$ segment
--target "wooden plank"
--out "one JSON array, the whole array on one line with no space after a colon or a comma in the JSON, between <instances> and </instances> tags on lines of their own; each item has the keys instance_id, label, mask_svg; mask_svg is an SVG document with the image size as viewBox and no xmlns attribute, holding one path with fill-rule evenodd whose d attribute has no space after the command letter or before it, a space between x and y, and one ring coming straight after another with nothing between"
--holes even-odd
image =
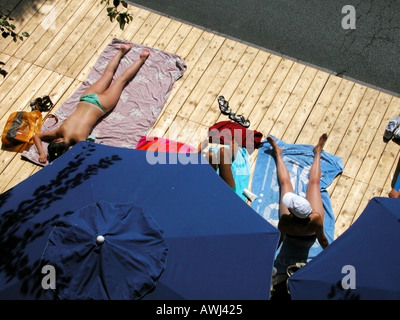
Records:
<instances>
[{"instance_id":1,"label":"wooden plank","mask_svg":"<svg viewBox=\"0 0 400 320\"><path fill-rule=\"evenodd\" d=\"M246 48L245 45L235 43L229 40L225 40L221 47L214 57L209 63L205 64L203 59L200 61L201 65L200 67L204 72L195 85L179 112L184 117L189 118L193 114L201 113L199 117L203 118L203 116L209 109L210 105L200 105L200 98L212 90L211 89L217 90L222 87L224 81L238 64L238 62L244 53ZM198 118L194 116L194 120L199 122ZM219 113L219 108L217 107L211 110L218 109L218 115Z\"/></svg>"},{"instance_id":2,"label":"wooden plank","mask_svg":"<svg viewBox=\"0 0 400 320\"><path fill-rule=\"evenodd\" d=\"M354 181L354 179L349 177L342 174L343 175L341 175L335 179L336 183L334 188L330 190L329 194L330 194L332 210L334 212L336 221L340 214L350 189Z\"/></svg>"},{"instance_id":3,"label":"wooden plank","mask_svg":"<svg viewBox=\"0 0 400 320\"><path fill-rule=\"evenodd\" d=\"M180 24L179 28L172 39L171 38L169 42L164 49L166 51L177 54L179 49L187 38L188 38L190 32L192 31L193 27L189 25L184 24ZM196 29L199 35L200 35L200 29Z\"/></svg>"},{"instance_id":4,"label":"wooden plank","mask_svg":"<svg viewBox=\"0 0 400 320\"><path fill-rule=\"evenodd\" d=\"M327 132L329 137L333 129L335 124L335 123L346 103L354 86L354 83L348 80L343 79L334 97L329 106L326 110L320 110L325 112L325 114L320 116L320 122L313 133L314 134L309 136L309 144L315 144L315 141L317 141L322 133ZM328 139L324 148L327 152L334 154L336 150L336 144L334 139Z\"/></svg>"},{"instance_id":5,"label":"wooden plank","mask_svg":"<svg viewBox=\"0 0 400 320\"><path fill-rule=\"evenodd\" d=\"M279 62L278 66L274 70L267 84L257 102L257 107L251 114L252 124L252 128L262 133L266 136L270 133L268 129L263 126L263 121L275 97L279 92L281 86L291 69L294 63L293 61L288 59L278 58ZM274 62L272 66L274 69Z\"/></svg>"},{"instance_id":6,"label":"wooden plank","mask_svg":"<svg viewBox=\"0 0 400 320\"><path fill-rule=\"evenodd\" d=\"M302 101L300 105L295 112L293 116L294 121L291 121L290 124L286 124L286 130L282 137L283 141L290 143L292 143L298 139L300 133L306 126L309 116L321 95L321 93L326 87L329 78L329 74L325 72L318 70L310 85L305 96Z\"/></svg>"},{"instance_id":7,"label":"wooden plank","mask_svg":"<svg viewBox=\"0 0 400 320\"><path fill-rule=\"evenodd\" d=\"M64 59L73 49L78 50L75 45L81 36L91 24L102 10L105 10L98 4L93 5L93 0L90 1L84 1L61 31L57 35L49 44L45 51L41 53L35 62L35 64L39 65L51 70L56 70L59 65L61 64Z\"/></svg>"},{"instance_id":8,"label":"wooden plank","mask_svg":"<svg viewBox=\"0 0 400 320\"><path fill-rule=\"evenodd\" d=\"M332 153L340 157L345 161L347 156L349 152L346 153L346 145L342 142L344 137L352 132L353 118L360 103L366 91L366 87L356 84L352 88L352 90L347 98L345 103L339 113L329 134L329 143L327 149ZM314 135L315 142L318 138L323 131L318 133L318 137ZM349 139L356 139L358 138L353 136ZM338 148L341 146L343 147L338 151ZM345 151L342 153L338 152L340 151Z\"/></svg>"},{"instance_id":9,"label":"wooden plank","mask_svg":"<svg viewBox=\"0 0 400 320\"><path fill-rule=\"evenodd\" d=\"M369 183L375 169L379 162L385 146L382 142L382 136L384 129L385 125L386 125L384 121L380 121L378 128L375 123L372 121L368 123L368 129L370 133L366 132L365 135L370 137L367 141L368 145L368 149L362 162L359 167L359 170L357 174L356 179L361 181L365 183ZM375 117L374 121L379 121L379 119L383 119L384 114L388 107L392 98L389 94L381 93L378 99L376 104L379 106L379 110L373 110ZM360 150L360 154L363 150Z\"/></svg>"},{"instance_id":10,"label":"wooden plank","mask_svg":"<svg viewBox=\"0 0 400 320\"><path fill-rule=\"evenodd\" d=\"M45 23L43 28L44 32L40 38L35 35L35 40L32 45L31 39L32 35L24 43L16 52L14 55L34 64L40 55L49 50L52 51L53 41L59 37L59 32L60 34L66 25L70 24L70 21L74 19L74 15L81 4L79 1L59 1L57 7L55 7L53 12L50 11L48 15L50 19L54 13L55 19L54 23L50 24L52 22ZM39 60L38 64L42 64ZM27 43L31 46L30 48Z\"/></svg>"},{"instance_id":11,"label":"wooden plank","mask_svg":"<svg viewBox=\"0 0 400 320\"><path fill-rule=\"evenodd\" d=\"M265 107L263 104L263 95L267 91L267 87L280 64L282 60L279 56L271 55L265 52L259 51L257 56L260 60L255 62L255 67L260 67L260 72L252 85L251 89L247 95L246 95L241 104L248 106L253 106L252 110L249 114L249 119L251 119L251 129L256 128L264 115Z\"/></svg>"},{"instance_id":12,"label":"wooden plank","mask_svg":"<svg viewBox=\"0 0 400 320\"><path fill-rule=\"evenodd\" d=\"M372 106L369 110L369 113L366 112L367 118L357 140L357 142L354 146L349 157L348 158L345 165L344 172L347 175L351 177L356 178L362 164L367 155L371 142L380 126L382 121L383 115L379 108L383 107L385 111L388 103L388 97L380 93L379 92L378 96L371 101Z\"/></svg>"},{"instance_id":13,"label":"wooden plank","mask_svg":"<svg viewBox=\"0 0 400 320\"><path fill-rule=\"evenodd\" d=\"M384 147L382 155L378 162L378 164L375 168L369 184L376 186L382 189L385 187L385 183L387 179L390 175L390 171L394 164L398 154L399 150L398 146L393 143L384 143L383 138L385 128L387 124L383 123L377 133L378 142L380 136L380 144ZM399 114L400 106L400 99L393 97L389 106L386 113L388 115L392 115L391 118Z\"/></svg>"},{"instance_id":14,"label":"wooden plank","mask_svg":"<svg viewBox=\"0 0 400 320\"><path fill-rule=\"evenodd\" d=\"M115 38L119 39L123 39L126 41L130 41L123 36L126 32L131 36L137 32L148 16L150 12L142 10L139 10L132 13L134 21L126 26L124 30L120 29L117 23L111 31L111 32L98 47L91 57L82 67L83 67L77 75L76 78L82 82L85 80L101 54L109 43ZM96 44L96 39L94 39L93 43Z\"/></svg>"},{"instance_id":15,"label":"wooden plank","mask_svg":"<svg viewBox=\"0 0 400 320\"><path fill-rule=\"evenodd\" d=\"M182 78L174 85L177 85L175 95L173 95L166 107L168 108L168 113L177 114L179 110L183 107L194 87L196 87L199 80L216 54L223 43L224 39L218 36L214 36L209 33L203 33L196 43L196 46L192 47L191 54L187 55L186 61L188 68Z\"/></svg>"},{"instance_id":16,"label":"wooden plank","mask_svg":"<svg viewBox=\"0 0 400 320\"><path fill-rule=\"evenodd\" d=\"M195 90L191 91L196 95L191 95L188 102L193 107L186 113L186 117L190 118L197 122L208 126L215 123L220 114L220 112L217 101L217 95L223 94L223 88L226 83L229 82L233 85L231 87L235 88L243 75L244 69L239 65L247 62L242 60L246 55L247 48L244 44L237 48L231 46L231 43L224 43L214 60L212 61L206 71L202 76ZM241 72L241 76L236 75ZM233 104L230 108L235 108ZM229 56L229 59L224 58ZM213 79L213 74L215 75Z\"/></svg>"},{"instance_id":17,"label":"wooden plank","mask_svg":"<svg viewBox=\"0 0 400 320\"><path fill-rule=\"evenodd\" d=\"M3 76L0 81L0 102L3 106L8 103L4 99L10 92L14 90L21 78L25 75L31 64L23 62L21 64L21 60L13 57L10 57L7 61L5 68L8 73L5 78ZM0 119L6 111L1 106L0 111Z\"/></svg>"},{"instance_id":18,"label":"wooden plank","mask_svg":"<svg viewBox=\"0 0 400 320\"><path fill-rule=\"evenodd\" d=\"M29 105L30 99L26 101L21 101L20 97L25 90L29 86L42 70L38 67L33 65L28 64L24 65L21 61L21 67L27 71L24 74L18 81L18 85L13 86L13 90L8 92L6 96L2 100L2 104L0 120L0 127L4 127L6 121L8 117L11 112L25 109ZM19 100L18 104L16 102Z\"/></svg>"},{"instance_id":19,"label":"wooden plank","mask_svg":"<svg viewBox=\"0 0 400 320\"><path fill-rule=\"evenodd\" d=\"M171 21L171 19L164 16L161 16L157 21L153 28L143 41L142 44L146 46L155 47L155 44L160 37L167 28Z\"/></svg>"},{"instance_id":20,"label":"wooden plank","mask_svg":"<svg viewBox=\"0 0 400 320\"><path fill-rule=\"evenodd\" d=\"M72 39L67 39L66 42L72 41L76 44L71 48L63 48L70 51L66 54L56 68L56 72L63 73L71 77L77 76L70 72L71 67L79 56L83 55L88 56L92 56L90 50L86 50L87 46L93 38L102 28L104 24L110 25L107 19L104 11L104 7L97 2L91 9L89 13L78 27L82 29L72 35ZM76 72L75 68L75 73L79 73L79 68ZM77 37L77 39L73 38Z\"/></svg>"},{"instance_id":21,"label":"wooden plank","mask_svg":"<svg viewBox=\"0 0 400 320\"><path fill-rule=\"evenodd\" d=\"M32 15L24 26L23 31L29 32L30 36L22 41L11 42L3 51L8 54L13 55L23 46L26 48L30 48L35 41L37 41L43 33L44 31L43 25L46 23L45 18L48 14L50 10L48 10L56 5L59 0L48 0L36 4L35 7L36 12ZM26 19L25 14L22 19ZM28 43L28 46L25 44Z\"/></svg>"},{"instance_id":22,"label":"wooden plank","mask_svg":"<svg viewBox=\"0 0 400 320\"><path fill-rule=\"evenodd\" d=\"M365 194L368 184L360 181L355 180L350 189L348 193L345 201L339 215L336 220L335 227L335 238L341 235L352 224L354 216L360 206L360 205L363 200L364 192Z\"/></svg>"},{"instance_id":23,"label":"wooden plank","mask_svg":"<svg viewBox=\"0 0 400 320\"><path fill-rule=\"evenodd\" d=\"M178 43L180 45L184 39L183 35L181 33L182 30L188 32L189 32L190 28L183 28L183 24L179 22L174 20L170 20L169 24L165 30L157 40L154 44L154 46L160 49L171 53L175 53L178 47Z\"/></svg>"},{"instance_id":24,"label":"wooden plank","mask_svg":"<svg viewBox=\"0 0 400 320\"><path fill-rule=\"evenodd\" d=\"M381 195L382 189L378 187L372 185L368 185L358 208L354 213L353 220L352 218L351 224L352 224L358 219L365 209L370 200L374 197L378 197Z\"/></svg>"},{"instance_id":25,"label":"wooden plank","mask_svg":"<svg viewBox=\"0 0 400 320\"><path fill-rule=\"evenodd\" d=\"M362 100L358 106L355 114L348 129L336 151L337 155L341 156L343 161L344 167L344 174L349 175L347 176L355 177L356 173L350 171L351 167L347 166L348 161L353 151L357 146L362 135L363 128L368 122L368 115L373 107L378 96L379 92L373 89L367 88Z\"/></svg>"},{"instance_id":26,"label":"wooden plank","mask_svg":"<svg viewBox=\"0 0 400 320\"><path fill-rule=\"evenodd\" d=\"M181 32L183 33L179 36L174 37L181 40L183 37L183 41L175 52L185 62L187 66L187 70L179 81L175 82L173 89L168 98L166 102L166 110L172 102L175 95L177 93L192 70L192 66L194 66L205 48L203 46L207 46L207 38L212 36L209 33L204 37L203 31L200 29L191 27L188 31L186 28L178 30L178 36ZM191 51L195 48L199 51L191 55ZM202 46L197 47L199 41Z\"/></svg>"},{"instance_id":27,"label":"wooden plank","mask_svg":"<svg viewBox=\"0 0 400 320\"><path fill-rule=\"evenodd\" d=\"M302 120L296 117L295 117L297 110L300 106L306 95L309 88L315 77L317 73L317 69L306 67L303 71L293 89L290 93L287 100L283 105L280 113L277 117L272 126L271 131L275 137L280 137L284 141L288 143L292 143L296 140L285 140L284 136L285 132L290 131L292 136L297 137L298 133L303 126L298 126L298 130L297 134L294 130L296 122Z\"/></svg>"},{"instance_id":28,"label":"wooden plank","mask_svg":"<svg viewBox=\"0 0 400 320\"><path fill-rule=\"evenodd\" d=\"M15 27L16 33L21 33L28 30L24 29L26 25L30 20L37 12L39 7L41 7L42 3L36 4L36 0L27 0L25 1L11 1L2 7L6 10L10 10L11 12L10 16L13 20L12 19L12 23ZM14 43L11 37L3 38L0 42L0 52L5 53L6 48Z\"/></svg>"},{"instance_id":29,"label":"wooden plank","mask_svg":"<svg viewBox=\"0 0 400 320\"><path fill-rule=\"evenodd\" d=\"M259 126L261 132L266 132L272 135L275 135L274 131L272 131L273 125L277 120L300 78L305 68L305 66L298 63L294 63L291 68L284 80L279 87L279 90L274 98L267 111ZM277 138L281 138L279 135Z\"/></svg>"},{"instance_id":30,"label":"wooden plank","mask_svg":"<svg viewBox=\"0 0 400 320\"><path fill-rule=\"evenodd\" d=\"M220 112L218 101L218 96L222 94L229 103L230 108L233 113L240 114L248 118L254 107L252 104L244 104L244 101L249 94L260 73L269 57L269 54L259 54L259 50L250 46L248 46L242 57L232 71L223 68L224 72L219 72L215 81L215 88L213 84L208 91L208 101L205 103L210 106L207 115L202 122L204 124L210 126L219 121L225 121L229 119L228 117ZM220 81L219 85L216 84Z\"/></svg>"},{"instance_id":31,"label":"wooden plank","mask_svg":"<svg viewBox=\"0 0 400 320\"><path fill-rule=\"evenodd\" d=\"M35 61L39 53L46 49L48 42L53 38L56 33L66 22L66 15L64 15L64 11L69 5L67 1L58 1L54 2L46 2L46 4L39 8L38 14L33 17L30 22L36 28L31 32L30 36L14 48L14 55L19 58L32 63ZM69 6L73 7L73 3Z\"/></svg>"},{"instance_id":32,"label":"wooden plank","mask_svg":"<svg viewBox=\"0 0 400 320\"><path fill-rule=\"evenodd\" d=\"M342 79L331 75L328 79L321 92L316 103L309 114L307 120L296 141L296 143L303 144L309 144L313 143L312 138L323 118L330 106L337 93L341 88Z\"/></svg>"},{"instance_id":33,"label":"wooden plank","mask_svg":"<svg viewBox=\"0 0 400 320\"><path fill-rule=\"evenodd\" d=\"M146 20L145 19L144 23L138 31L133 36L130 40L130 41L135 43L142 44L144 43L144 41L153 29L156 24L161 17L159 15L152 13L150 13Z\"/></svg>"}]
</instances>

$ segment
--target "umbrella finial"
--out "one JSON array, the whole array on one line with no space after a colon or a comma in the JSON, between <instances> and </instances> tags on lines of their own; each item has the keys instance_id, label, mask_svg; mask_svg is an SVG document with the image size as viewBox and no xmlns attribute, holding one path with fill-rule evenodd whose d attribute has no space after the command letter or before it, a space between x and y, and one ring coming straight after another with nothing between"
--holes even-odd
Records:
<instances>
[{"instance_id":1,"label":"umbrella finial","mask_svg":"<svg viewBox=\"0 0 400 320\"><path fill-rule=\"evenodd\" d=\"M97 235L96 242L96 243L100 245L101 244L103 244L105 239L104 236L100 235L98 237Z\"/></svg>"}]
</instances>

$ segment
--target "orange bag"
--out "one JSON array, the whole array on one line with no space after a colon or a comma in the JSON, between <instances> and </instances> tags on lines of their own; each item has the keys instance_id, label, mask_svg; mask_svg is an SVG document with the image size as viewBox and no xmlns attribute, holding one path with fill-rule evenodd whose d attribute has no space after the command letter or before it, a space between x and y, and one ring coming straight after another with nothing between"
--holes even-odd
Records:
<instances>
[{"instance_id":1,"label":"orange bag","mask_svg":"<svg viewBox=\"0 0 400 320\"><path fill-rule=\"evenodd\" d=\"M23 146L24 148L30 144L31 144L31 140L35 134L40 132L42 125L42 113L38 110L34 110L30 112L23 111L19 111L11 113L5 125L2 136L2 144L4 148L8 148L19 147Z\"/></svg>"}]
</instances>

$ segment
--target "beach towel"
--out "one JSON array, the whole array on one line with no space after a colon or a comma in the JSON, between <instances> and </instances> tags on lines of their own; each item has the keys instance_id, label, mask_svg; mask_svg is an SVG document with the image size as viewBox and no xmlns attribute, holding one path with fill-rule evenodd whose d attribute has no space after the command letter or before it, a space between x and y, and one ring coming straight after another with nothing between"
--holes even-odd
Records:
<instances>
[{"instance_id":1,"label":"beach towel","mask_svg":"<svg viewBox=\"0 0 400 320\"><path fill-rule=\"evenodd\" d=\"M188 153L198 152L193 146L181 142L159 137L152 137L142 136L139 141L135 149L144 150L156 151L165 152Z\"/></svg>"},{"instance_id":2,"label":"beach towel","mask_svg":"<svg viewBox=\"0 0 400 320\"><path fill-rule=\"evenodd\" d=\"M148 133L164 106L173 87L174 82L183 75L187 67L184 61L177 55L154 48L133 43L133 48L124 55L114 75L114 79L120 75L124 70L138 60L140 53L145 49L150 49L150 55L138 72L126 86L123 91L119 101L113 110L102 118L94 127L91 135L93 140L97 143L118 147L135 148L140 138ZM60 107L55 113L55 117L48 118L42 125L42 132L56 129L75 109L83 92L97 80L101 77L108 63L115 54L122 44L129 42L114 38L107 46L101 54L85 80L81 85ZM43 166L38 160L38 153L35 145L22 153L22 158ZM48 144L43 142L43 146L46 151Z\"/></svg>"},{"instance_id":3,"label":"beach towel","mask_svg":"<svg viewBox=\"0 0 400 320\"><path fill-rule=\"evenodd\" d=\"M279 206L280 192L273 149L265 139L262 146L259 150L252 181L252 191L258 198L251 203L252 208L265 219L277 228L279 217ZM292 184L296 193L305 197L308 183L308 174L313 161L313 145L299 144L289 144L274 137L278 145L283 148L283 159L290 173ZM322 198L324 209L324 232L330 244L334 239L334 232L335 218L327 189L338 175L342 173L343 169L343 163L341 158L323 151L321 155L321 180L320 185ZM301 261L308 262L315 257L323 250L316 239L306 239L300 240L286 237L282 244L276 251L275 263L278 273L286 273L286 267Z\"/></svg>"},{"instance_id":4,"label":"beach towel","mask_svg":"<svg viewBox=\"0 0 400 320\"><path fill-rule=\"evenodd\" d=\"M397 177L394 187L394 188L396 191L400 191L400 173Z\"/></svg>"}]
</instances>

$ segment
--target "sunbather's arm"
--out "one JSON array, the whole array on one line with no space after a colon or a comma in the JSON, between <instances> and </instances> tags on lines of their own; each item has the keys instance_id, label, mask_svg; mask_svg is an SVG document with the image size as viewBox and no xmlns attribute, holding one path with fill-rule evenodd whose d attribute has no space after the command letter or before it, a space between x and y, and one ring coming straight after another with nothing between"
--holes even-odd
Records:
<instances>
[{"instance_id":1,"label":"sunbather's arm","mask_svg":"<svg viewBox=\"0 0 400 320\"><path fill-rule=\"evenodd\" d=\"M47 161L47 154L44 150L42 145L42 141L50 141L54 140L57 137L55 129L54 131L46 132L41 132L33 136L33 140L39 154L39 162L42 163L46 163Z\"/></svg>"},{"instance_id":2,"label":"sunbather's arm","mask_svg":"<svg viewBox=\"0 0 400 320\"><path fill-rule=\"evenodd\" d=\"M316 235L319 243L324 250L329 244L329 242L324 233L323 226L321 226L317 228Z\"/></svg>"},{"instance_id":3,"label":"sunbather's arm","mask_svg":"<svg viewBox=\"0 0 400 320\"><path fill-rule=\"evenodd\" d=\"M398 192L396 189L392 188L388 195L391 198L399 198L400 196L400 189Z\"/></svg>"}]
</instances>

